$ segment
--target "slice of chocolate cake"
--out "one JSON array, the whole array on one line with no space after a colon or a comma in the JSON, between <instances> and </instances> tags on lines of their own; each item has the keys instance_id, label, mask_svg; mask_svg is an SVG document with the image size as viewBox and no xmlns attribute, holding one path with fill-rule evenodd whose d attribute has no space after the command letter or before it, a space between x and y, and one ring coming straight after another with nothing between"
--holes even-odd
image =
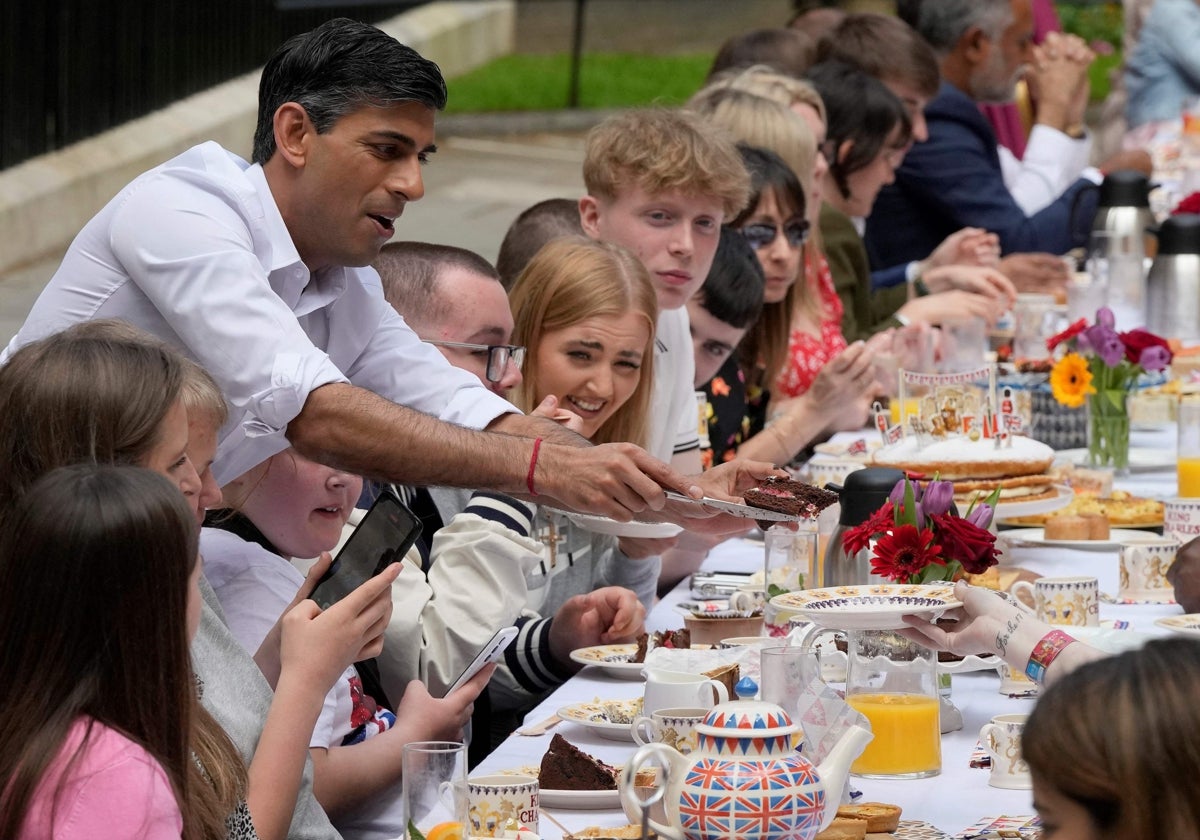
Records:
<instances>
[{"instance_id":1,"label":"slice of chocolate cake","mask_svg":"<svg viewBox=\"0 0 1200 840\"><path fill-rule=\"evenodd\" d=\"M631 662L644 662L649 649L660 647L672 649L689 649L691 646L690 631L685 628L677 630L656 631L652 634L642 634L637 640L637 648Z\"/></svg>"},{"instance_id":2,"label":"slice of chocolate cake","mask_svg":"<svg viewBox=\"0 0 1200 840\"><path fill-rule=\"evenodd\" d=\"M836 493L814 486L788 479L768 477L762 484L745 492L744 499L747 505L804 518L815 518L822 510L838 501L839 497Z\"/></svg>"},{"instance_id":3,"label":"slice of chocolate cake","mask_svg":"<svg viewBox=\"0 0 1200 840\"><path fill-rule=\"evenodd\" d=\"M617 790L616 769L589 755L570 743L559 734L555 734L547 751L542 759L538 776L540 788L546 790Z\"/></svg>"}]
</instances>

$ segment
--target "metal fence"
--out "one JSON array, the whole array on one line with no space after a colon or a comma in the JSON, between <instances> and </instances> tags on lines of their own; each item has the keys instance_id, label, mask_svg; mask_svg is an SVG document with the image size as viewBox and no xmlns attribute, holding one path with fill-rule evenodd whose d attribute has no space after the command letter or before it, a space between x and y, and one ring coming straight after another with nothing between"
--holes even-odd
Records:
<instances>
[{"instance_id":1,"label":"metal fence","mask_svg":"<svg viewBox=\"0 0 1200 840\"><path fill-rule=\"evenodd\" d=\"M2 0L0 10L0 169L91 136L260 66L279 43L332 17L343 16L374 22L427 0L347 4L342 0L35 0Z\"/></svg>"}]
</instances>

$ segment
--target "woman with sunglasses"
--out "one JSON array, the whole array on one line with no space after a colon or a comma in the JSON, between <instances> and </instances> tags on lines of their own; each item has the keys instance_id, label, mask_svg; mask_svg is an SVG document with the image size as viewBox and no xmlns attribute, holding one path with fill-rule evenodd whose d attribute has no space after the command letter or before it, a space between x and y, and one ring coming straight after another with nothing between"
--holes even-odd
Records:
<instances>
[{"instance_id":1,"label":"woman with sunglasses","mask_svg":"<svg viewBox=\"0 0 1200 840\"><path fill-rule=\"evenodd\" d=\"M953 271L940 271L904 284L872 291L869 263L860 232L863 219L869 215L881 188L891 183L911 140L911 124L902 103L882 82L847 64L830 60L814 67L808 76L825 103L828 122L822 153L828 157L819 227L833 281L843 307L842 330L847 339L865 339L884 330L916 322L936 325L951 317L977 316L992 324L1015 300L1015 291L1008 279L990 267L955 266Z\"/></svg>"}]
</instances>

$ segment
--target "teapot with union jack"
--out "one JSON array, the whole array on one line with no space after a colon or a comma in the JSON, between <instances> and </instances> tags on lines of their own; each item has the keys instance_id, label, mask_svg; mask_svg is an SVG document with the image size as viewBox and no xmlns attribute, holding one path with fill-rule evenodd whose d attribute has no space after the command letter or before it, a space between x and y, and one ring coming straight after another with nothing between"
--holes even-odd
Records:
<instances>
[{"instance_id":1,"label":"teapot with union jack","mask_svg":"<svg viewBox=\"0 0 1200 840\"><path fill-rule=\"evenodd\" d=\"M686 756L664 743L645 744L624 767L620 793L627 811L638 813L643 805L634 782L637 770L650 762L659 763L666 773L660 774L668 825L649 820L649 827L668 840L811 840L833 821L850 766L873 736L868 730L856 725L847 730L818 767L799 752L798 726L780 706L762 701L732 701L715 706L696 728L697 748Z\"/></svg>"}]
</instances>

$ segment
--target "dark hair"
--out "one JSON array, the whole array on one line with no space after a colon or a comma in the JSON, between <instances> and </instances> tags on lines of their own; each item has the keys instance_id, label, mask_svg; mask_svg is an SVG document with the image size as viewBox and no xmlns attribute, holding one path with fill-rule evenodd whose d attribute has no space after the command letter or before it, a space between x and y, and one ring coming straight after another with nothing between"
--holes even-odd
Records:
<instances>
[{"instance_id":1,"label":"dark hair","mask_svg":"<svg viewBox=\"0 0 1200 840\"><path fill-rule=\"evenodd\" d=\"M848 14L831 33L818 44L817 55L820 62L835 60L845 62L882 81L897 81L911 85L923 96L930 98L936 96L940 83L940 72L936 56L932 49L911 26L894 16L871 13Z\"/></svg>"},{"instance_id":2,"label":"dark hair","mask_svg":"<svg viewBox=\"0 0 1200 840\"><path fill-rule=\"evenodd\" d=\"M280 105L292 101L303 107L318 133L328 132L341 117L364 106L386 107L403 102L418 102L436 111L445 108L447 88L438 66L376 27L345 18L335 18L288 40L270 57L263 69L259 87L258 118L253 147L253 163L265 164L275 154L274 116Z\"/></svg>"},{"instance_id":3,"label":"dark hair","mask_svg":"<svg viewBox=\"0 0 1200 840\"><path fill-rule=\"evenodd\" d=\"M501 244L496 263L496 269L506 289L510 289L518 277L534 256L547 242L563 236L583 235L578 202L564 198L551 198L539 202L524 210L510 225Z\"/></svg>"},{"instance_id":4,"label":"dark hair","mask_svg":"<svg viewBox=\"0 0 1200 840\"><path fill-rule=\"evenodd\" d=\"M161 421L179 397L185 376L183 360L174 350L150 336L142 337L126 324L109 321L84 322L20 348L0 370L0 511L15 501L32 482L53 468L80 462L119 464L140 464L158 443Z\"/></svg>"},{"instance_id":5,"label":"dark hair","mask_svg":"<svg viewBox=\"0 0 1200 840\"><path fill-rule=\"evenodd\" d=\"M789 22L788 26L809 36L814 42L818 42L837 26L848 13L839 8L824 6L803 11L799 11Z\"/></svg>"},{"instance_id":6,"label":"dark hair","mask_svg":"<svg viewBox=\"0 0 1200 840\"><path fill-rule=\"evenodd\" d=\"M806 215L806 197L802 186L796 174L781 157L771 150L746 144L738 144L738 149L750 178L751 188L751 197L746 207L728 224L739 229L755 211L764 193L770 191L775 195L782 211L790 210L793 215L802 216Z\"/></svg>"},{"instance_id":7,"label":"dark hair","mask_svg":"<svg viewBox=\"0 0 1200 840\"><path fill-rule=\"evenodd\" d=\"M1098 836L1137 840L1194 836L1200 821L1200 798L1195 795L1195 780L1200 771L1200 643L1187 637L1152 640L1142 648L1085 664L1047 687L1024 727L1021 754L1030 767L1036 789L1044 785L1082 806L1089 814Z\"/></svg>"},{"instance_id":8,"label":"dark hair","mask_svg":"<svg viewBox=\"0 0 1200 840\"><path fill-rule=\"evenodd\" d=\"M0 705L0 837L16 837L46 768L57 758L74 723L81 718L106 725L144 747L163 768L185 817L185 837L196 836L188 807L188 787L196 783L190 746L196 700L186 628L189 577L197 557L197 528L181 493L165 477L137 467L75 465L56 469L37 480L9 511L0 534L0 674L5 699ZM86 750L87 736L73 755L63 757L73 761Z\"/></svg>"},{"instance_id":9,"label":"dark hair","mask_svg":"<svg viewBox=\"0 0 1200 840\"><path fill-rule=\"evenodd\" d=\"M911 135L911 123L902 103L883 83L854 66L840 61L819 63L810 70L808 77L825 103L827 112L827 140L835 150L829 162L829 170L844 198L849 198L848 176L870 165L879 154L897 126L901 127L900 142L907 143ZM846 158L841 160L840 147L849 139L853 144Z\"/></svg>"},{"instance_id":10,"label":"dark hair","mask_svg":"<svg viewBox=\"0 0 1200 840\"><path fill-rule=\"evenodd\" d=\"M747 328L758 320L763 310L764 273L753 249L742 235L731 226L723 226L711 268L696 300L710 315L729 326L741 329Z\"/></svg>"},{"instance_id":11,"label":"dark hair","mask_svg":"<svg viewBox=\"0 0 1200 840\"><path fill-rule=\"evenodd\" d=\"M386 244L374 264L380 276L386 300L419 332L419 327L441 321L450 316L449 305L440 295L437 282L441 271L455 267L499 281L499 277L494 267L475 252L454 246L411 241L402 241Z\"/></svg>"},{"instance_id":12,"label":"dark hair","mask_svg":"<svg viewBox=\"0 0 1200 840\"><path fill-rule=\"evenodd\" d=\"M729 37L720 47L709 70L706 81L711 81L717 74L730 69L744 68L756 65L765 65L781 73L800 78L815 61L816 45L811 37L797 29L778 28L752 30L742 34Z\"/></svg>"},{"instance_id":13,"label":"dark hair","mask_svg":"<svg viewBox=\"0 0 1200 840\"><path fill-rule=\"evenodd\" d=\"M793 282L782 302L762 305L761 315L739 343L737 351L739 362L751 383L770 388L785 367L792 323L797 309L806 299L806 279L802 275ZM763 148L740 144L738 148L751 182L752 197L746 208L735 217L730 226L739 230L754 213L764 193L771 191L783 215L790 210L793 215L803 217L806 212L806 197L799 180L791 168L776 153Z\"/></svg>"}]
</instances>

